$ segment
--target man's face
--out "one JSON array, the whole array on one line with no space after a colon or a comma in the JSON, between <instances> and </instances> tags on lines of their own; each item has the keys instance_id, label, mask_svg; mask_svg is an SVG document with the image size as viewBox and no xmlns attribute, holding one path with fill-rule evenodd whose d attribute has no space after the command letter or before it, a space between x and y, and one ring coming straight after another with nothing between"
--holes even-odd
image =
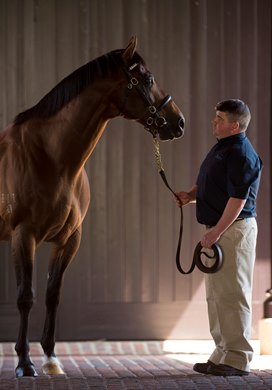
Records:
<instances>
[{"instance_id":1,"label":"man's face","mask_svg":"<svg viewBox=\"0 0 272 390\"><path fill-rule=\"evenodd\" d=\"M225 112L217 111L215 117L212 121L213 127L213 133L216 138L221 139L232 135L236 133L239 128L239 123L237 122L230 121L227 114Z\"/></svg>"}]
</instances>

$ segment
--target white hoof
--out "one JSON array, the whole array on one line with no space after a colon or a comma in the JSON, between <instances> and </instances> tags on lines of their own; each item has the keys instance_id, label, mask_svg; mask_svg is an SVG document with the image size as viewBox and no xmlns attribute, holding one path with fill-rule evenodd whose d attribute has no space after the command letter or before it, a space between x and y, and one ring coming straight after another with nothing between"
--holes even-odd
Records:
<instances>
[{"instance_id":1,"label":"white hoof","mask_svg":"<svg viewBox=\"0 0 272 390\"><path fill-rule=\"evenodd\" d=\"M44 360L44 362L42 366L42 370L45 375L61 375L65 374L62 368L62 366L59 360L55 357L49 357L51 358L45 357Z\"/></svg>"}]
</instances>

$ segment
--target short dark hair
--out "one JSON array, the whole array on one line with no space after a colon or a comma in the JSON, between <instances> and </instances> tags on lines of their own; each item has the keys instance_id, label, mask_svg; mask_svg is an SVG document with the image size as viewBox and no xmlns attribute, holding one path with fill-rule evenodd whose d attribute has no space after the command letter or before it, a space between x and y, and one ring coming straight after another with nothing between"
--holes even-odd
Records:
<instances>
[{"instance_id":1,"label":"short dark hair","mask_svg":"<svg viewBox=\"0 0 272 390\"><path fill-rule=\"evenodd\" d=\"M248 106L242 101L238 99L232 99L228 100L222 101L216 104L215 109L216 110L223 112L225 112L231 120L239 122L241 130L246 130L250 121L251 117L251 114Z\"/></svg>"}]
</instances>

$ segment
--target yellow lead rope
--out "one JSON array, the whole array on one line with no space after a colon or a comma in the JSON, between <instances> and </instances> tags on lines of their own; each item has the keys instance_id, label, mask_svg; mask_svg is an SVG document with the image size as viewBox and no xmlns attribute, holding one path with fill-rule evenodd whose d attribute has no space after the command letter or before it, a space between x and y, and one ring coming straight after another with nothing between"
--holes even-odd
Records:
<instances>
[{"instance_id":1,"label":"yellow lead rope","mask_svg":"<svg viewBox=\"0 0 272 390\"><path fill-rule=\"evenodd\" d=\"M155 161L156 161L159 172L163 170L164 170L163 167L162 163L160 150L159 141L157 137L153 137L154 148L155 156Z\"/></svg>"}]
</instances>

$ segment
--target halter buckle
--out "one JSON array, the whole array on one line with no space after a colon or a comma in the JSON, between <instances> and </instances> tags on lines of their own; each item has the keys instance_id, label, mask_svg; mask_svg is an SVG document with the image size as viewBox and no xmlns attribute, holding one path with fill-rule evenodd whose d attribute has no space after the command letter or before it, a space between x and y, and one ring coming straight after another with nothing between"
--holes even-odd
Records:
<instances>
[{"instance_id":1,"label":"halter buckle","mask_svg":"<svg viewBox=\"0 0 272 390\"><path fill-rule=\"evenodd\" d=\"M148 117L146 123L149 127L150 126L153 124L154 120L152 117Z\"/></svg>"},{"instance_id":2,"label":"halter buckle","mask_svg":"<svg viewBox=\"0 0 272 390\"><path fill-rule=\"evenodd\" d=\"M157 113L155 112L157 111L155 106L149 106L149 108L148 108L150 113L153 114Z\"/></svg>"},{"instance_id":3,"label":"halter buckle","mask_svg":"<svg viewBox=\"0 0 272 390\"><path fill-rule=\"evenodd\" d=\"M156 119L155 117L155 123L157 127L162 127L167 124L167 123L166 119L162 116L160 116L158 115Z\"/></svg>"},{"instance_id":4,"label":"halter buckle","mask_svg":"<svg viewBox=\"0 0 272 390\"><path fill-rule=\"evenodd\" d=\"M138 80L134 77L132 77L130 81L131 84L135 86L138 85Z\"/></svg>"},{"instance_id":5,"label":"halter buckle","mask_svg":"<svg viewBox=\"0 0 272 390\"><path fill-rule=\"evenodd\" d=\"M129 82L127 87L131 90L133 87L134 86L138 85L138 80L134 77L133 76L130 80L130 82Z\"/></svg>"}]
</instances>

